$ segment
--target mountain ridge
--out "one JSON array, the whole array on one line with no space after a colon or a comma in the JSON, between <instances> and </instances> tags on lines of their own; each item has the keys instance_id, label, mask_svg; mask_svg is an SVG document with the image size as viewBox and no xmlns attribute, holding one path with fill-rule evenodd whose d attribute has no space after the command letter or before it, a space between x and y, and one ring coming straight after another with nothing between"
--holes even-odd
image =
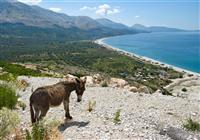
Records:
<instances>
[{"instance_id":1,"label":"mountain ridge","mask_svg":"<svg viewBox=\"0 0 200 140\"><path fill-rule=\"evenodd\" d=\"M87 16L70 16L66 14L62 13L57 13L50 10L42 8L38 6L33 5L29 5L19 2L15 0L0 0L0 36L4 36L8 35L13 37L14 35L19 37L32 38L40 38L58 40L64 40L68 41L73 40L91 40L99 38L120 35L140 33L147 32L154 32L165 31L163 32L172 31L184 31L179 29L174 28L151 26L153 27L147 27L143 25L137 24L130 27L121 23L118 23L105 18L97 19L93 19Z\"/></svg>"},{"instance_id":2,"label":"mountain ridge","mask_svg":"<svg viewBox=\"0 0 200 140\"><path fill-rule=\"evenodd\" d=\"M140 24L134 24L131 28L135 30L141 30L149 32L178 32L189 31L187 30L176 28L174 28L162 26L147 26Z\"/></svg>"}]
</instances>

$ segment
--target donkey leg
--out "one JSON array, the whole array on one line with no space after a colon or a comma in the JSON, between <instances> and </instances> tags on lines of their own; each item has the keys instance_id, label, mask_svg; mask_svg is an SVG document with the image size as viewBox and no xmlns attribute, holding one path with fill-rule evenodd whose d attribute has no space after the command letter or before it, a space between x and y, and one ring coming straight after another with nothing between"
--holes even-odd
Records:
<instances>
[{"instance_id":1,"label":"donkey leg","mask_svg":"<svg viewBox=\"0 0 200 140\"><path fill-rule=\"evenodd\" d=\"M35 118L36 122L39 121L39 116L40 112L39 108L35 107Z\"/></svg>"},{"instance_id":2,"label":"donkey leg","mask_svg":"<svg viewBox=\"0 0 200 140\"><path fill-rule=\"evenodd\" d=\"M39 119L42 120L46 115L49 109L49 105L48 107L41 109L41 113Z\"/></svg>"},{"instance_id":3,"label":"donkey leg","mask_svg":"<svg viewBox=\"0 0 200 140\"><path fill-rule=\"evenodd\" d=\"M72 119L72 117L69 112L69 100L64 100L63 103L65 111L65 117L68 119Z\"/></svg>"}]
</instances>

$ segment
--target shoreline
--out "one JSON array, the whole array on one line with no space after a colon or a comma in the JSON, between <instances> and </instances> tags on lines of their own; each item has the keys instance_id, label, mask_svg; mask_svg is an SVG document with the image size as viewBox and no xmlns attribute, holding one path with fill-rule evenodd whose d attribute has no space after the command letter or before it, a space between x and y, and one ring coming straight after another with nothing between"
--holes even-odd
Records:
<instances>
[{"instance_id":1,"label":"shoreline","mask_svg":"<svg viewBox=\"0 0 200 140\"><path fill-rule=\"evenodd\" d=\"M119 49L105 43L102 41L108 38L109 38L111 37L106 37L104 38L98 39L94 41L96 43L110 50L116 51L124 55L131 57L135 57L143 61L149 62L150 63L154 65L158 65L158 66L171 68L175 70L175 71L182 72L188 74L192 74L196 76L200 76L200 74L196 72L191 71L178 67L172 65L156 60L153 59L148 57L138 55L134 53L128 52L124 50Z\"/></svg>"}]
</instances>

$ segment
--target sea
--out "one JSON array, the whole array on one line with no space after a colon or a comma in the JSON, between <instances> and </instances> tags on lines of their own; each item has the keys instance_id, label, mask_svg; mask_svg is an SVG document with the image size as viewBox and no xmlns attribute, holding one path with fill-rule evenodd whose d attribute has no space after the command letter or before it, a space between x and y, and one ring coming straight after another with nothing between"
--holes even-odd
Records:
<instances>
[{"instance_id":1,"label":"sea","mask_svg":"<svg viewBox=\"0 0 200 140\"><path fill-rule=\"evenodd\" d=\"M115 48L141 56L142 56L153 59L160 62L187 70L198 73L200 73L200 32L196 31L197 32L161 32L147 33L143 33L131 35L125 35L113 37L105 38L102 42L111 46Z\"/></svg>"}]
</instances>

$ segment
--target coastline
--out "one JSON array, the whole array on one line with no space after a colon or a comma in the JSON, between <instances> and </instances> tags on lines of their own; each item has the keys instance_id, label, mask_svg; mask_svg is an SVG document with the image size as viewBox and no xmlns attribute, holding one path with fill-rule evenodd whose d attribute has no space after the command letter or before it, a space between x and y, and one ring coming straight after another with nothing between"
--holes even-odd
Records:
<instances>
[{"instance_id":1,"label":"coastline","mask_svg":"<svg viewBox=\"0 0 200 140\"><path fill-rule=\"evenodd\" d=\"M111 37L106 37L104 38L98 39L94 41L96 43L110 50L116 51L124 55L131 57L135 57L143 61L149 62L150 63L154 65L158 65L162 67L166 67L174 69L175 71L182 72L188 74L192 74L196 76L199 76L200 78L200 74L196 72L191 71L181 68L165 63L157 60L155 60L151 58L143 56L138 55L134 53L128 52L124 50L119 49L105 43L102 41L108 38L109 38Z\"/></svg>"}]
</instances>

